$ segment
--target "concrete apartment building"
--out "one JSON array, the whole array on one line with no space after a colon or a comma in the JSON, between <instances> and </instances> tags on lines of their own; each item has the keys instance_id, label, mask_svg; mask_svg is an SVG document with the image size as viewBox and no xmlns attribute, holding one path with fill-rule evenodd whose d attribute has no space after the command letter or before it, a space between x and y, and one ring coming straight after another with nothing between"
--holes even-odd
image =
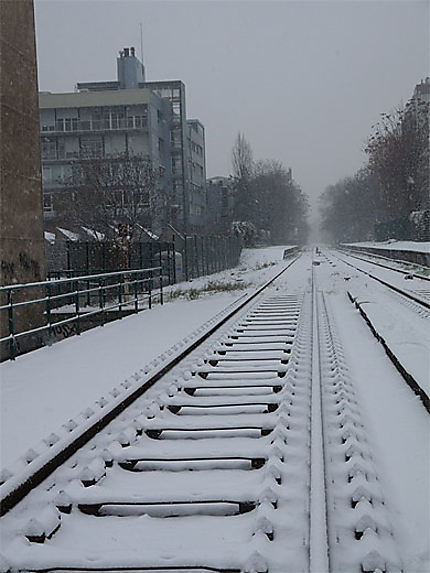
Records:
<instances>
[{"instance_id":1,"label":"concrete apartment building","mask_svg":"<svg viewBox=\"0 0 430 573\"><path fill-rule=\"evenodd\" d=\"M44 209L46 219L55 215L55 203L61 193L65 191L65 182L70 175L73 163L83 157L93 154L108 158L120 153L139 154L150 160L154 168L160 168L162 173L159 183L168 198L163 220L183 232L198 232L205 224L205 165L204 128L198 120L186 120L185 87L181 81L146 82L144 66L135 55L134 48L124 48L117 59L117 81L77 83L76 92L55 94L42 91L39 96L43 175Z\"/></svg>"},{"instance_id":2,"label":"concrete apartment building","mask_svg":"<svg viewBox=\"0 0 430 573\"><path fill-rule=\"evenodd\" d=\"M231 228L234 216L234 188L232 178L228 178L223 176L216 176L207 180L207 185L206 189L207 197L207 209L212 215L209 224L209 232L214 232L224 234L231 232Z\"/></svg>"},{"instance_id":3,"label":"concrete apartment building","mask_svg":"<svg viewBox=\"0 0 430 573\"><path fill-rule=\"evenodd\" d=\"M188 167L190 191L189 210L189 222L191 227L196 227L202 219L209 215L207 208L206 187L206 172L205 149L205 134L204 127L200 121L196 119L187 120L187 146L189 151L188 156Z\"/></svg>"}]
</instances>

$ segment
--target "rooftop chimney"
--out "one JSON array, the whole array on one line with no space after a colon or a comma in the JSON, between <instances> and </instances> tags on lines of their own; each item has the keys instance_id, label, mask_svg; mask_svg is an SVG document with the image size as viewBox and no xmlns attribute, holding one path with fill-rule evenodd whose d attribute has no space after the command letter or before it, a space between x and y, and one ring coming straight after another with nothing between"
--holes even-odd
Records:
<instances>
[{"instance_id":1,"label":"rooftop chimney","mask_svg":"<svg viewBox=\"0 0 430 573\"><path fill-rule=\"evenodd\" d=\"M139 84L145 82L145 71L143 65L135 55L135 47L125 48L119 52L119 58L117 58L117 71L118 81L120 85L120 89L137 89Z\"/></svg>"}]
</instances>

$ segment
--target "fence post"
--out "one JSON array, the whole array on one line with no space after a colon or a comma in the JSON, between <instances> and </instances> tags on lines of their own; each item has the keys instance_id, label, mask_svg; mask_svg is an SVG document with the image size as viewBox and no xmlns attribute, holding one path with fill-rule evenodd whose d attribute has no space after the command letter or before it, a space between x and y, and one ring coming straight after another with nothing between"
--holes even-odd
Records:
<instances>
[{"instance_id":1,"label":"fence post","mask_svg":"<svg viewBox=\"0 0 430 573\"><path fill-rule=\"evenodd\" d=\"M104 296L102 284L103 279L99 277L99 298L100 318L100 326L104 326L105 321L104 302Z\"/></svg>"},{"instance_id":2,"label":"fence post","mask_svg":"<svg viewBox=\"0 0 430 573\"><path fill-rule=\"evenodd\" d=\"M67 270L70 270L70 241L67 241L66 244L66 260Z\"/></svg>"},{"instance_id":3,"label":"fence post","mask_svg":"<svg viewBox=\"0 0 430 573\"><path fill-rule=\"evenodd\" d=\"M135 302L134 300L135 313L138 313L138 285L139 273L136 273L134 277L134 292Z\"/></svg>"},{"instance_id":4,"label":"fence post","mask_svg":"<svg viewBox=\"0 0 430 573\"><path fill-rule=\"evenodd\" d=\"M119 276L118 289L118 313L119 319L122 319L122 287L124 278L122 272Z\"/></svg>"},{"instance_id":5,"label":"fence post","mask_svg":"<svg viewBox=\"0 0 430 573\"><path fill-rule=\"evenodd\" d=\"M173 254L173 284L176 284L176 250L175 241L175 237L173 234L172 238Z\"/></svg>"},{"instance_id":6,"label":"fence post","mask_svg":"<svg viewBox=\"0 0 430 573\"><path fill-rule=\"evenodd\" d=\"M194 251L195 271L195 275L196 277L200 276L199 274L199 270L198 251L198 240L197 235L194 235Z\"/></svg>"},{"instance_id":7,"label":"fence post","mask_svg":"<svg viewBox=\"0 0 430 573\"><path fill-rule=\"evenodd\" d=\"M152 307L152 270L149 270L148 290L149 298L149 309L153 308Z\"/></svg>"},{"instance_id":8,"label":"fence post","mask_svg":"<svg viewBox=\"0 0 430 573\"><path fill-rule=\"evenodd\" d=\"M52 336L51 315L51 292L50 285L49 283L45 285L45 296L46 300L45 304L46 314L46 318L48 326L48 330L49 344L50 346L52 343Z\"/></svg>"},{"instance_id":9,"label":"fence post","mask_svg":"<svg viewBox=\"0 0 430 573\"><path fill-rule=\"evenodd\" d=\"M185 266L184 264L185 270L185 280L187 281L189 280L188 265L188 260L187 241L187 237L188 236L184 235L184 258Z\"/></svg>"},{"instance_id":10,"label":"fence post","mask_svg":"<svg viewBox=\"0 0 430 573\"><path fill-rule=\"evenodd\" d=\"M78 286L80 281L76 281L75 284L75 313L77 318L76 319L76 331L77 335L81 335L80 311L79 298L79 290Z\"/></svg>"},{"instance_id":11,"label":"fence post","mask_svg":"<svg viewBox=\"0 0 430 573\"><path fill-rule=\"evenodd\" d=\"M159 244L159 255L160 275L160 279L159 277L160 283L160 304L163 305L163 276L162 257L161 244Z\"/></svg>"},{"instance_id":12,"label":"fence post","mask_svg":"<svg viewBox=\"0 0 430 573\"><path fill-rule=\"evenodd\" d=\"M12 291L8 289L8 296L7 294L8 302L8 319L9 337L10 335L9 344L9 348L10 356L11 360L14 360L16 356L16 349L14 335L14 329L13 310Z\"/></svg>"},{"instance_id":13,"label":"fence post","mask_svg":"<svg viewBox=\"0 0 430 573\"><path fill-rule=\"evenodd\" d=\"M205 238L203 235L201 238L201 242L202 260L202 266L203 274L205 275L207 274L206 263L206 251Z\"/></svg>"},{"instance_id":14,"label":"fence post","mask_svg":"<svg viewBox=\"0 0 430 573\"><path fill-rule=\"evenodd\" d=\"M171 279L171 250L170 243L168 242L166 242L167 262L167 272L168 284L170 285L172 284Z\"/></svg>"}]
</instances>

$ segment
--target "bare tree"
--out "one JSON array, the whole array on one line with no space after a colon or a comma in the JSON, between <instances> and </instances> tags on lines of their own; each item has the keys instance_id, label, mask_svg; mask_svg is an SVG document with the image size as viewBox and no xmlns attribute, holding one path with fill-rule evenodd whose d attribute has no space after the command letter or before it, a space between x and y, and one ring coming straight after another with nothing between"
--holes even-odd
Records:
<instances>
[{"instance_id":1,"label":"bare tree","mask_svg":"<svg viewBox=\"0 0 430 573\"><path fill-rule=\"evenodd\" d=\"M234 177L240 180L245 180L251 177L253 169L253 153L250 145L243 134L239 132L235 141L232 151L232 157L233 173Z\"/></svg>"},{"instance_id":2,"label":"bare tree","mask_svg":"<svg viewBox=\"0 0 430 573\"><path fill-rule=\"evenodd\" d=\"M255 218L256 206L256 200L253 193L254 189L252 188L251 181L254 167L252 150L244 135L239 132L232 149L232 165L233 169L235 198L234 207L234 218L241 228L247 225L252 225ZM253 237L253 232L248 234Z\"/></svg>"},{"instance_id":3,"label":"bare tree","mask_svg":"<svg viewBox=\"0 0 430 573\"><path fill-rule=\"evenodd\" d=\"M258 228L267 231L273 243L278 243L287 241L300 242L305 240L307 232L307 217L308 205L306 197L292 177L291 170L287 170L280 161L274 160L257 161L254 168L254 174L252 185L257 206L256 213L256 223Z\"/></svg>"},{"instance_id":4,"label":"bare tree","mask_svg":"<svg viewBox=\"0 0 430 573\"><path fill-rule=\"evenodd\" d=\"M135 236L144 233L144 229L152 230L160 228L167 204L166 197L160 185L162 170L154 168L151 162L145 157L138 155L117 154L109 157L90 156L73 164L71 176L67 183L69 200L64 203L63 219L66 217L75 224L100 231L108 239L117 237L119 230L127 226Z\"/></svg>"},{"instance_id":5,"label":"bare tree","mask_svg":"<svg viewBox=\"0 0 430 573\"><path fill-rule=\"evenodd\" d=\"M307 216L308 206L306 198L299 187L292 178L290 170L286 170L280 161L272 160L254 162L251 148L243 134L239 133L235 141L232 152L232 160L234 176L235 202L234 219L234 230L243 237L246 246L251 246L258 242L271 242L278 243L286 241L301 242L305 240L307 232Z\"/></svg>"},{"instance_id":6,"label":"bare tree","mask_svg":"<svg viewBox=\"0 0 430 573\"><path fill-rule=\"evenodd\" d=\"M381 120L374 128L374 133L370 136L365 149L369 159L369 168L379 185L379 212L381 219L388 219L396 217L407 216L413 211L428 208L429 204L428 188L429 184L429 104L420 100L411 100L405 107L390 114L381 114Z\"/></svg>"},{"instance_id":7,"label":"bare tree","mask_svg":"<svg viewBox=\"0 0 430 573\"><path fill-rule=\"evenodd\" d=\"M335 184L328 186L320 198L320 211L322 219L321 228L326 240L338 242L349 241L356 241L372 239L374 235L374 227L378 220L377 210L378 196L378 184L368 169L362 169L353 176L342 179Z\"/></svg>"}]
</instances>

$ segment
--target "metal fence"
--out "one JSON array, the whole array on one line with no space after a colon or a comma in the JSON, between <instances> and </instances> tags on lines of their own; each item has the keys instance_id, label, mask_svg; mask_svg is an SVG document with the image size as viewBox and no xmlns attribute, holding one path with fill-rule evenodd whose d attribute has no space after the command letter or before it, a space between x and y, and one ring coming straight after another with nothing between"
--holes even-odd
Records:
<instances>
[{"instance_id":1,"label":"metal fence","mask_svg":"<svg viewBox=\"0 0 430 573\"><path fill-rule=\"evenodd\" d=\"M68 241L64 242L65 250L65 266L56 267L52 264L48 270L48 278L57 278L61 276L76 276L82 274L88 274L131 269L142 269L154 266L163 266L169 282L175 282L175 268L174 261L175 247L174 242L133 242L125 246L115 242L79 241Z\"/></svg>"},{"instance_id":2,"label":"metal fence","mask_svg":"<svg viewBox=\"0 0 430 573\"><path fill-rule=\"evenodd\" d=\"M239 262L241 250L241 244L240 239L236 237L198 236L184 238L182 251L183 257L183 262L184 276L185 280L221 271L236 266Z\"/></svg>"},{"instance_id":3,"label":"metal fence","mask_svg":"<svg viewBox=\"0 0 430 573\"><path fill-rule=\"evenodd\" d=\"M59 254L60 247L56 244L54 257L50 255L54 247L47 245L48 273L48 279L78 276L82 274L88 274L130 269L139 269L154 266L162 266L165 279L169 284L221 271L236 266L239 261L241 250L240 240L236 237L204 236L189 236L170 242L133 242L126 246L122 246L114 242L99 242L95 241L83 242L64 241L64 254Z\"/></svg>"},{"instance_id":4,"label":"metal fence","mask_svg":"<svg viewBox=\"0 0 430 573\"><path fill-rule=\"evenodd\" d=\"M234 237L194 237L185 237L176 247L174 242L131 243L125 250L115 244L92 242L67 242L67 268L50 269L47 281L0 287L0 359L14 359L17 355L81 332L90 328L151 307L154 302L163 303L163 287L184 280L220 271L238 265L241 249L240 241ZM111 266L117 266L110 272Z\"/></svg>"},{"instance_id":5,"label":"metal fence","mask_svg":"<svg viewBox=\"0 0 430 573\"><path fill-rule=\"evenodd\" d=\"M154 302L163 303L163 271L161 266L141 269L86 275L40 282L0 287L0 323L2 327L0 346L2 359L15 358L18 354L54 341L58 336L58 329L73 324L74 330L73 334L80 334L82 330L94 326L94 319L101 327L108 321L122 318L124 314L136 313L145 308L151 308Z\"/></svg>"}]
</instances>

